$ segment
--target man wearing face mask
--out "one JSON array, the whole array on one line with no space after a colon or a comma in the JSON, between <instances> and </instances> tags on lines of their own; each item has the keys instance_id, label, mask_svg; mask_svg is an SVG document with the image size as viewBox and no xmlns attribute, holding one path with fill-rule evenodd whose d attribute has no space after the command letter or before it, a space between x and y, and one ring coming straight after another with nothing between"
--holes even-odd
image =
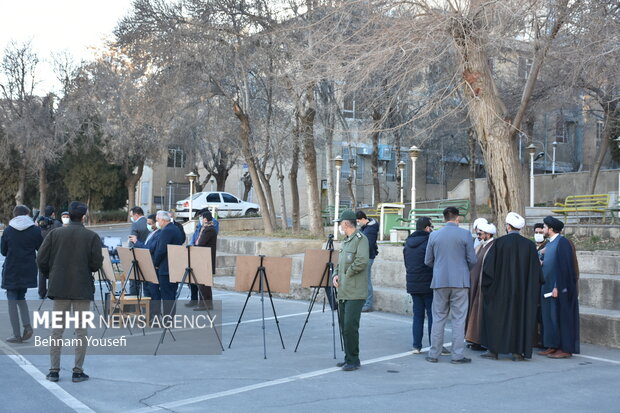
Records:
<instances>
[{"instance_id":1,"label":"man wearing face mask","mask_svg":"<svg viewBox=\"0 0 620 413\"><path fill-rule=\"evenodd\" d=\"M341 234L346 236L341 245L338 264L335 268L333 278L333 285L337 288L338 296L338 313L344 342L345 360L336 365L346 371L351 371L359 369L361 365L359 357L359 324L362 308L367 297L367 276L369 256L369 247L368 240L364 234L356 229L356 214L350 208L341 212L339 230Z\"/></svg>"},{"instance_id":2,"label":"man wearing face mask","mask_svg":"<svg viewBox=\"0 0 620 413\"><path fill-rule=\"evenodd\" d=\"M147 217L147 229L149 232L149 234L144 242L139 241L135 235L129 235L129 241L133 244L134 248L144 248L149 249L152 258L154 255L156 246L159 238L160 232L156 224L156 214L152 214ZM150 283L145 282L144 289L144 296L151 297L151 293L152 287Z\"/></svg>"},{"instance_id":3,"label":"man wearing face mask","mask_svg":"<svg viewBox=\"0 0 620 413\"><path fill-rule=\"evenodd\" d=\"M61 219L62 225L63 227L69 225L70 221L71 223L70 219L69 212L65 211L61 213Z\"/></svg>"},{"instance_id":4,"label":"man wearing face mask","mask_svg":"<svg viewBox=\"0 0 620 413\"><path fill-rule=\"evenodd\" d=\"M131 228L131 232L129 237L129 241L128 245L130 248L134 246L134 242L131 241L133 235L139 242L144 243L149 233L147 226L147 220L144 216L144 212L142 208L138 206L136 206L130 209L130 219L132 223ZM129 283L129 291L130 295L137 295L138 291L137 285L136 281L132 279Z\"/></svg>"}]
</instances>

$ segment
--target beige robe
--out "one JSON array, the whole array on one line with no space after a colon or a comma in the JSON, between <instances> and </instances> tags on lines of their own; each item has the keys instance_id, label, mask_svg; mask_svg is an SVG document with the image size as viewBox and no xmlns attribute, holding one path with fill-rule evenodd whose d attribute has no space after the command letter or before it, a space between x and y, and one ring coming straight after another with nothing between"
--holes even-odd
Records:
<instances>
[{"instance_id":1,"label":"beige robe","mask_svg":"<svg viewBox=\"0 0 620 413\"><path fill-rule=\"evenodd\" d=\"M481 285L482 271L484 267L484 260L495 239L493 238L483 245L479 246L476 252L477 262L471 270L470 275L469 304L465 335L466 340L473 343L480 344L480 334L481 330L480 326L482 319L483 307L483 303Z\"/></svg>"}]
</instances>

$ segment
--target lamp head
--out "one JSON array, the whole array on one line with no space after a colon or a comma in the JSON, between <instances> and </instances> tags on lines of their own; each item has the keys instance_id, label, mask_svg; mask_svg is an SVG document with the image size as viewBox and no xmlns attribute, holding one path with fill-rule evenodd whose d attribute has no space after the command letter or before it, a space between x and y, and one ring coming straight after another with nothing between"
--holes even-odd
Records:
<instances>
[{"instance_id":1,"label":"lamp head","mask_svg":"<svg viewBox=\"0 0 620 413\"><path fill-rule=\"evenodd\" d=\"M402 174L402 172L405 168L406 165L404 161L401 160L398 164L398 168L399 168L401 172Z\"/></svg>"},{"instance_id":2,"label":"lamp head","mask_svg":"<svg viewBox=\"0 0 620 413\"><path fill-rule=\"evenodd\" d=\"M409 152L410 158L416 159L421 151L417 146L414 145L409 148Z\"/></svg>"},{"instance_id":3,"label":"lamp head","mask_svg":"<svg viewBox=\"0 0 620 413\"><path fill-rule=\"evenodd\" d=\"M536 146L532 143L526 147L527 150L529 154L533 156L535 154L536 150Z\"/></svg>"},{"instance_id":4,"label":"lamp head","mask_svg":"<svg viewBox=\"0 0 620 413\"><path fill-rule=\"evenodd\" d=\"M343 158L339 155L335 157L334 160L336 167L337 168L341 168L343 164Z\"/></svg>"},{"instance_id":5,"label":"lamp head","mask_svg":"<svg viewBox=\"0 0 620 413\"><path fill-rule=\"evenodd\" d=\"M196 175L193 171L185 175L187 177L190 182L194 182L198 176L197 173Z\"/></svg>"}]
</instances>

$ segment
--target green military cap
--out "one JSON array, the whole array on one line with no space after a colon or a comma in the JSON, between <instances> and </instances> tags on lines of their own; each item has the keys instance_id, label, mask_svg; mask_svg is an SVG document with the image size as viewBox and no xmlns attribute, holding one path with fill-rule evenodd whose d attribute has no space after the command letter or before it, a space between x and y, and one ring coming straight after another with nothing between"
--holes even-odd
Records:
<instances>
[{"instance_id":1,"label":"green military cap","mask_svg":"<svg viewBox=\"0 0 620 413\"><path fill-rule=\"evenodd\" d=\"M345 220L352 221L356 221L356 214L353 210L349 209L346 209L342 211L342 212L339 219L336 219L335 222L339 222Z\"/></svg>"}]
</instances>

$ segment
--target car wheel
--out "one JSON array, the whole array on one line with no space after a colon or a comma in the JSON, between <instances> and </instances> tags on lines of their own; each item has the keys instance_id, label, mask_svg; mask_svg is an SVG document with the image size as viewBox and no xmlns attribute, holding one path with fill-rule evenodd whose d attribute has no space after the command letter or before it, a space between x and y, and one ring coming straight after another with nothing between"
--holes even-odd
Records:
<instances>
[{"instance_id":1,"label":"car wheel","mask_svg":"<svg viewBox=\"0 0 620 413\"><path fill-rule=\"evenodd\" d=\"M259 212L255 209L248 209L245 214L246 216L257 215L258 213Z\"/></svg>"}]
</instances>

